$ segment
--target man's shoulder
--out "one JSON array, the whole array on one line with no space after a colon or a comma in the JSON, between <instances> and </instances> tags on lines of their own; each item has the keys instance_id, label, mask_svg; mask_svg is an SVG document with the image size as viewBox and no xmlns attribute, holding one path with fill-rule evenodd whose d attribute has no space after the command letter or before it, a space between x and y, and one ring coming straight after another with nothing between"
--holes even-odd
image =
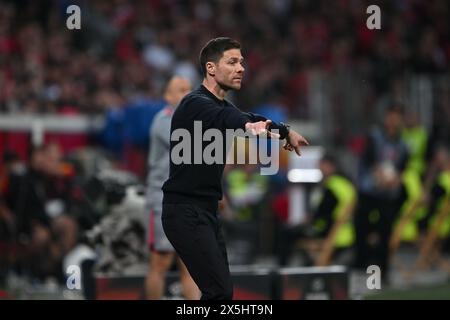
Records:
<instances>
[{"instance_id":1,"label":"man's shoulder","mask_svg":"<svg viewBox=\"0 0 450 320\"><path fill-rule=\"evenodd\" d=\"M184 121L188 118L190 118L206 106L214 103L214 100L209 97L204 93L197 89L184 96L176 109L173 115L173 119L177 122L178 121Z\"/></svg>"},{"instance_id":2,"label":"man's shoulder","mask_svg":"<svg viewBox=\"0 0 450 320\"><path fill-rule=\"evenodd\" d=\"M158 112L154 117L155 120L158 120L166 118L171 118L174 112L174 110L172 107L168 106L165 107L159 111Z\"/></svg>"},{"instance_id":3,"label":"man's shoulder","mask_svg":"<svg viewBox=\"0 0 450 320\"><path fill-rule=\"evenodd\" d=\"M153 128L160 128L165 122L170 121L173 115L173 110L172 108L168 106L159 111L154 117L152 121L151 130L156 130Z\"/></svg>"},{"instance_id":4,"label":"man's shoulder","mask_svg":"<svg viewBox=\"0 0 450 320\"><path fill-rule=\"evenodd\" d=\"M192 91L185 96L180 103L179 107L183 107L193 105L200 103L215 103L214 99L210 97L207 93L204 92L201 87L198 88Z\"/></svg>"}]
</instances>

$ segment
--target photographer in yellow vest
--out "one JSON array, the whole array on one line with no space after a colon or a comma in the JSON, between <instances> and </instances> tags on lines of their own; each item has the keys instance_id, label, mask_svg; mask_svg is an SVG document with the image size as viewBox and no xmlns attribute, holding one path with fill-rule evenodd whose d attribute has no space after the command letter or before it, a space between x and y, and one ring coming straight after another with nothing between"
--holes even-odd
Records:
<instances>
[{"instance_id":1,"label":"photographer in yellow vest","mask_svg":"<svg viewBox=\"0 0 450 320\"><path fill-rule=\"evenodd\" d=\"M292 249L296 242L300 239L324 239L329 233L334 224L345 211L348 206L355 203L357 194L356 190L352 182L342 174L339 171L336 158L330 154L326 154L320 161L319 165L323 176L317 204L310 219L306 224L285 230L284 235L284 242L279 253L279 262L282 266L288 264ZM355 233L352 221L349 221L342 224L337 231L334 241L335 253L335 258L340 258L341 254L352 248L355 240ZM302 251L306 266L314 263L307 252ZM342 265L350 262L341 261Z\"/></svg>"}]
</instances>

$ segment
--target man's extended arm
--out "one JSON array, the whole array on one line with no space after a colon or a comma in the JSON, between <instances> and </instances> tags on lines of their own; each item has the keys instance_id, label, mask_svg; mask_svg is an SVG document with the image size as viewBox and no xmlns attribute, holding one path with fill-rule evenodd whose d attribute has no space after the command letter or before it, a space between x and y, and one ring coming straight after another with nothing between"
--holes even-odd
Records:
<instances>
[{"instance_id":1,"label":"man's extended arm","mask_svg":"<svg viewBox=\"0 0 450 320\"><path fill-rule=\"evenodd\" d=\"M294 150L299 156L301 153L299 148L303 145L309 145L308 141L302 136L293 130L289 130L288 126L271 121L262 116L251 113L246 113L233 106L229 107L221 107L216 105L206 98L198 98L191 102L192 103L193 111L195 114L195 118L201 119L206 127L213 127L225 129L243 129L250 132L255 135L265 134L273 138L286 139L286 142L283 147L290 152ZM272 133L269 131L275 129L278 129L279 134Z\"/></svg>"},{"instance_id":2,"label":"man's extended arm","mask_svg":"<svg viewBox=\"0 0 450 320\"><path fill-rule=\"evenodd\" d=\"M255 120L258 116L261 121L255 122L249 122L245 124L245 129L251 132L256 135L263 134L267 134L272 137L282 139L287 139L283 147L286 150L291 151L295 150L295 151L300 157L301 153L300 149L302 145L309 145L309 143L303 136L292 130L286 125L282 123L278 124L270 120L261 120L265 117L253 115ZM274 129L278 129L280 133L279 135L274 134L269 131Z\"/></svg>"}]
</instances>

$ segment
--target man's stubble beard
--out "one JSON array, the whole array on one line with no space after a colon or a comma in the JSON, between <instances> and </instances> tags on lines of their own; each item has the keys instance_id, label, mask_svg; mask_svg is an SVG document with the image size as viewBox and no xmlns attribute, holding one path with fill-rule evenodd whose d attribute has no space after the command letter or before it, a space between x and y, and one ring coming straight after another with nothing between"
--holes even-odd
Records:
<instances>
[{"instance_id":1,"label":"man's stubble beard","mask_svg":"<svg viewBox=\"0 0 450 320\"><path fill-rule=\"evenodd\" d=\"M223 90L227 93L229 92L227 91L236 90L236 91L240 90L241 86L238 88L234 88L231 86L218 82L217 83L220 87Z\"/></svg>"}]
</instances>

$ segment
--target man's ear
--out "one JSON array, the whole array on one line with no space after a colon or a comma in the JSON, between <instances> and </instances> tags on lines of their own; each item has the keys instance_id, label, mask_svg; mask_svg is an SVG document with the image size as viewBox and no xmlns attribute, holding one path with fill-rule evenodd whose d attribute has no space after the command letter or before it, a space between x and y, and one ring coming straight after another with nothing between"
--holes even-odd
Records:
<instances>
[{"instance_id":1,"label":"man's ear","mask_svg":"<svg viewBox=\"0 0 450 320\"><path fill-rule=\"evenodd\" d=\"M216 67L214 63L212 62L207 62L206 65L206 70L207 72L210 76L214 76L215 75Z\"/></svg>"}]
</instances>

